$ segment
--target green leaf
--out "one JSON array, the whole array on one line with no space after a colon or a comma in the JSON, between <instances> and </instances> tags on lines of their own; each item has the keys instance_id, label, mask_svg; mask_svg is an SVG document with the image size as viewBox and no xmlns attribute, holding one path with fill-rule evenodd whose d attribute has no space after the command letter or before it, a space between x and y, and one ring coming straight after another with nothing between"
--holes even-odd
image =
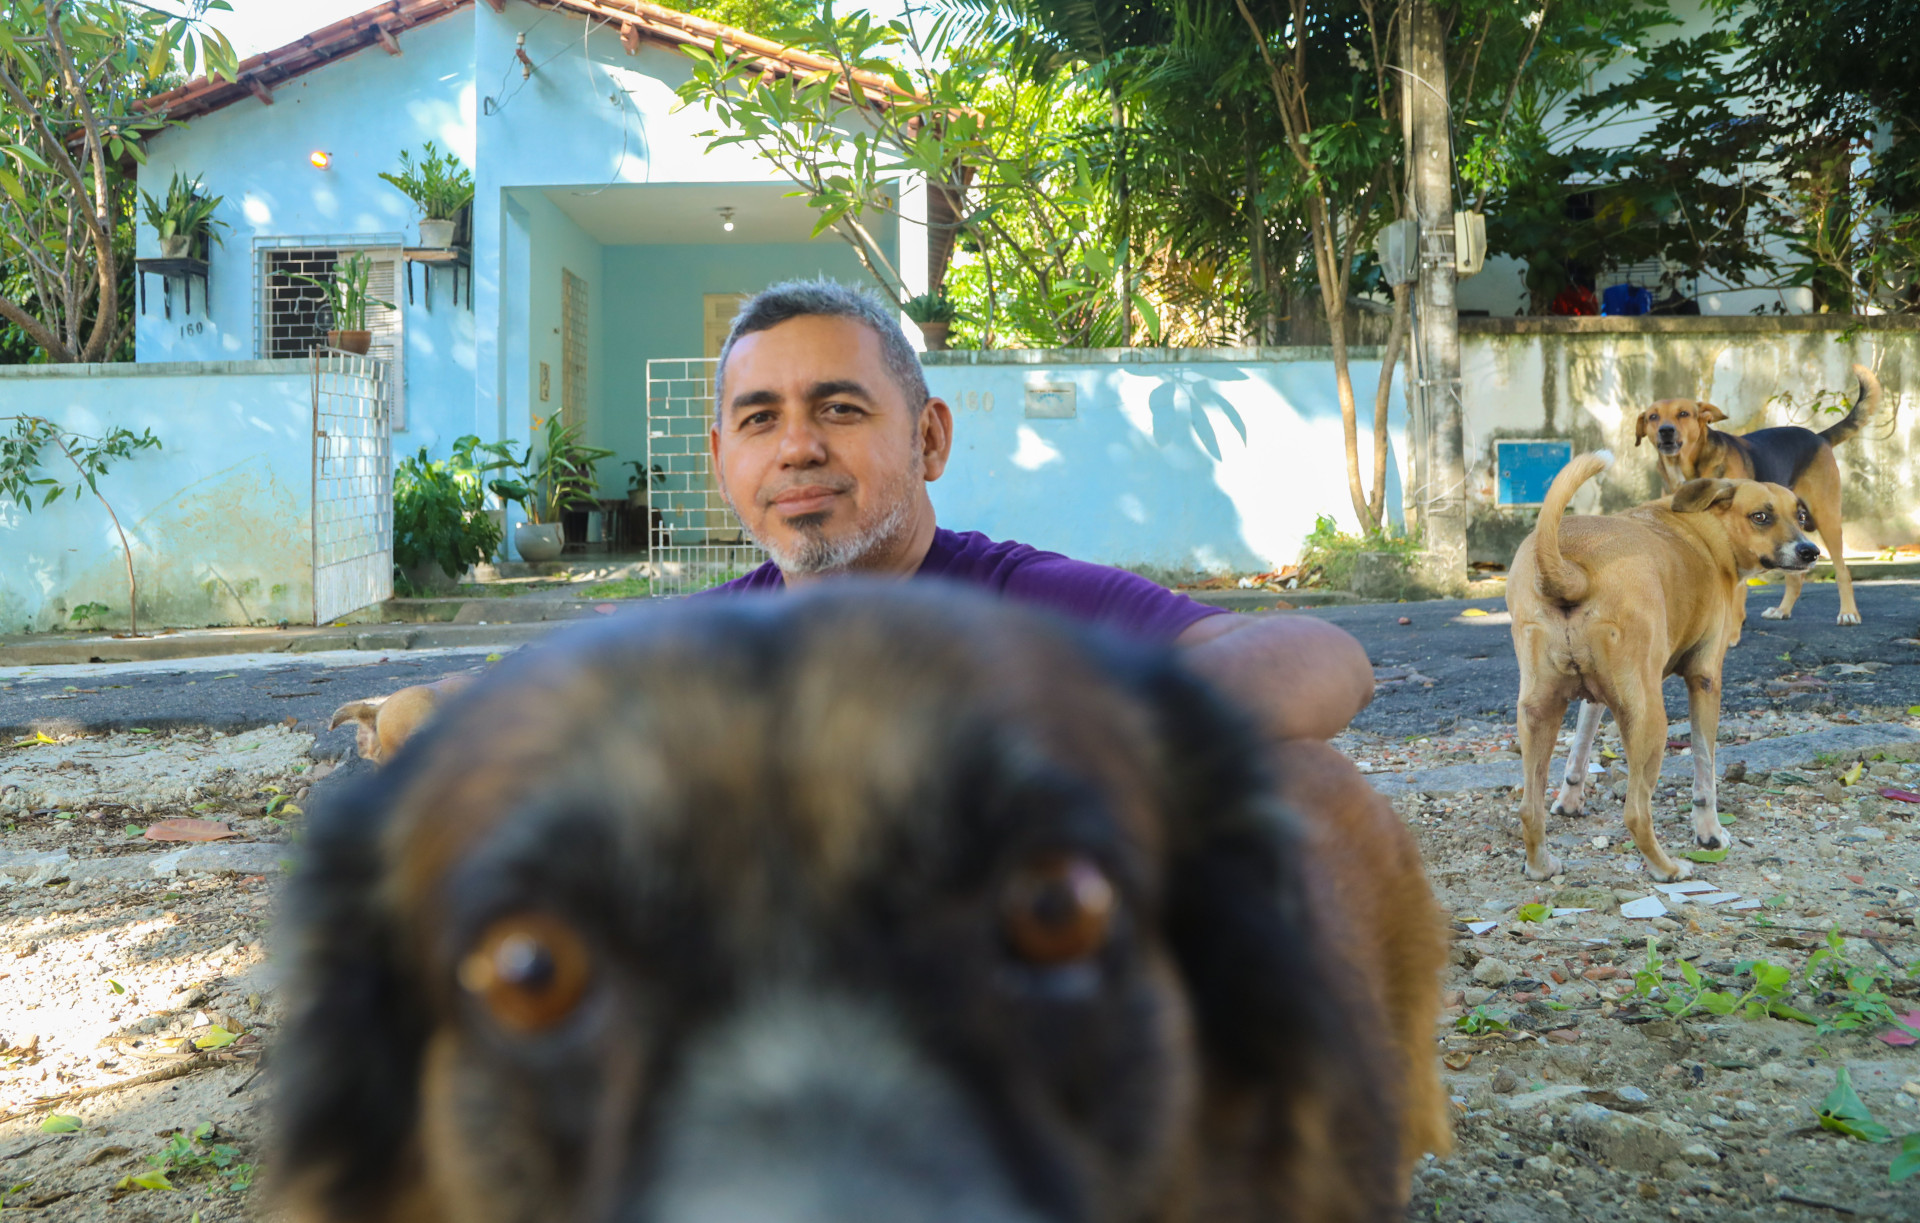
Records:
<instances>
[{"instance_id":1,"label":"green leaf","mask_svg":"<svg viewBox=\"0 0 1920 1223\"><path fill-rule=\"evenodd\" d=\"M1690 860L1701 863L1718 863L1723 861L1727 858L1729 850L1723 848L1715 850L1695 850L1689 851L1683 855Z\"/></svg>"},{"instance_id":2,"label":"green leaf","mask_svg":"<svg viewBox=\"0 0 1920 1223\"><path fill-rule=\"evenodd\" d=\"M203 1051L224 1048L231 1045L238 1039L238 1035L217 1024L208 1029L207 1033L192 1042L195 1048Z\"/></svg>"},{"instance_id":3,"label":"green leaf","mask_svg":"<svg viewBox=\"0 0 1920 1223\"><path fill-rule=\"evenodd\" d=\"M1540 903L1532 903L1518 907L1516 916L1520 921L1537 923L1545 921L1551 914L1551 906Z\"/></svg>"},{"instance_id":4,"label":"green leaf","mask_svg":"<svg viewBox=\"0 0 1920 1223\"><path fill-rule=\"evenodd\" d=\"M1823 1101L1819 1115L1819 1123L1822 1128L1874 1143L1890 1142L1892 1135L1888 1129L1874 1120L1852 1085L1848 1068L1843 1065L1836 1069L1836 1085Z\"/></svg>"},{"instance_id":5,"label":"green leaf","mask_svg":"<svg viewBox=\"0 0 1920 1223\"><path fill-rule=\"evenodd\" d=\"M121 1190L137 1189L170 1191L175 1189L164 1171L156 1170L124 1177L114 1187Z\"/></svg>"},{"instance_id":6,"label":"green leaf","mask_svg":"<svg viewBox=\"0 0 1920 1223\"><path fill-rule=\"evenodd\" d=\"M1901 1141L1901 1152L1894 1160L1889 1170L1889 1182L1896 1184L1920 1172L1920 1132L1906 1134Z\"/></svg>"},{"instance_id":7,"label":"green leaf","mask_svg":"<svg viewBox=\"0 0 1920 1223\"><path fill-rule=\"evenodd\" d=\"M119 981L112 979L108 979L107 983L114 994L119 995L126 993L126 987Z\"/></svg>"},{"instance_id":8,"label":"green leaf","mask_svg":"<svg viewBox=\"0 0 1920 1223\"><path fill-rule=\"evenodd\" d=\"M84 1126L79 1116L55 1114L43 1121L40 1127L41 1132L49 1134L64 1134L80 1132Z\"/></svg>"}]
</instances>

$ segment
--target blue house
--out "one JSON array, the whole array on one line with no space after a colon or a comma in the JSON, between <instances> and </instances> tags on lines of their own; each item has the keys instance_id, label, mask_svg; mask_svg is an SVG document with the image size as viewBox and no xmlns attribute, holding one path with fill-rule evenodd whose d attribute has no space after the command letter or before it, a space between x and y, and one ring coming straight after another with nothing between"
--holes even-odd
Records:
<instances>
[{"instance_id":1,"label":"blue house","mask_svg":"<svg viewBox=\"0 0 1920 1223\"><path fill-rule=\"evenodd\" d=\"M821 62L738 31L637 0L390 0L242 64L238 82L198 79L159 100L180 124L152 138L140 185L158 195L175 172L199 178L229 227L210 253L208 284L146 276L135 341L139 363L303 358L325 336L313 289L293 276L323 273L355 251L375 260L374 293L395 305L374 311L375 351L395 362L395 455L423 446L439 457L460 434L521 441L555 412L619 457L600 466L603 497L624 495L631 462L647 456L648 363L713 357L740 298L784 278L822 274L853 282L866 276L851 248L833 233L809 240L814 218L786 181L741 145L709 154L702 134L718 123L700 108L680 108L674 90L691 75L680 45L720 43L778 74L815 71ZM456 263L422 261L413 202L377 176L429 141L460 156L477 179L469 233ZM926 228L885 218L879 237L910 284L927 284ZM913 218L925 187L906 182L900 212ZM139 255L158 254L155 234L142 228Z\"/></svg>"}]
</instances>

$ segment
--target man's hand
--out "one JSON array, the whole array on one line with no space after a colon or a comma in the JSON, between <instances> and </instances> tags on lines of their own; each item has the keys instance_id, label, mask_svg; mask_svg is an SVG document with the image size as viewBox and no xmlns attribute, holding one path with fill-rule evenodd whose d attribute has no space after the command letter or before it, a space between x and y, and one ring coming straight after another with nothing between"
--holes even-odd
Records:
<instances>
[{"instance_id":1,"label":"man's hand","mask_svg":"<svg viewBox=\"0 0 1920 1223\"><path fill-rule=\"evenodd\" d=\"M1189 626L1176 640L1192 667L1257 716L1266 730L1276 738L1329 739L1340 733L1371 700L1374 689L1372 668L1364 648L1352 635L1327 622L1300 615L1249 616L1225 614L1207 617Z\"/></svg>"}]
</instances>

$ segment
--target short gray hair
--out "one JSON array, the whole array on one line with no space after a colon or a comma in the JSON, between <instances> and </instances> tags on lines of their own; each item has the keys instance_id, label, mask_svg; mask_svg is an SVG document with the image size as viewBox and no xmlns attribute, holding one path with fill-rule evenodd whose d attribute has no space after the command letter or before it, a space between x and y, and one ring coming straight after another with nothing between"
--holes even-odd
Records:
<instances>
[{"instance_id":1,"label":"short gray hair","mask_svg":"<svg viewBox=\"0 0 1920 1223\"><path fill-rule=\"evenodd\" d=\"M872 292L824 279L793 280L775 284L749 299L734 318L715 370L715 412L716 422L724 400L724 372L733 347L744 336L767 330L795 318L814 316L849 318L866 325L878 337L889 374L905 396L910 409L917 411L930 397L922 365L899 325L897 308Z\"/></svg>"}]
</instances>

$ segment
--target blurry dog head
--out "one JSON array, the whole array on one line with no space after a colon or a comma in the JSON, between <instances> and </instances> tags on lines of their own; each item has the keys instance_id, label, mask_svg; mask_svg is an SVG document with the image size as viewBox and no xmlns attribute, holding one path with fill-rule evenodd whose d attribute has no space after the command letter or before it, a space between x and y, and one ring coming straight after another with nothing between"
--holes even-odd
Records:
<instances>
[{"instance_id":1,"label":"blurry dog head","mask_svg":"<svg viewBox=\"0 0 1920 1223\"><path fill-rule=\"evenodd\" d=\"M1636 446L1651 437L1656 449L1662 456L1679 457L1690 463L1710 425L1728 418L1723 411L1709 403L1687 399L1669 399L1656 402L1640 414L1636 427Z\"/></svg>"},{"instance_id":2,"label":"blurry dog head","mask_svg":"<svg viewBox=\"0 0 1920 1223\"><path fill-rule=\"evenodd\" d=\"M355 725L357 755L371 763L378 764L390 759L406 741L430 719L439 704L472 683L472 676L451 675L433 683L408 687L387 695L343 704L332 715L329 730L351 722Z\"/></svg>"},{"instance_id":3,"label":"blurry dog head","mask_svg":"<svg viewBox=\"0 0 1920 1223\"><path fill-rule=\"evenodd\" d=\"M1745 576L1770 568L1795 573L1811 569L1821 553L1805 532L1811 521L1805 504L1789 487L1755 480L1701 479L1690 480L1675 491L1670 504L1675 513L1712 513L1726 532L1739 571Z\"/></svg>"},{"instance_id":4,"label":"blurry dog head","mask_svg":"<svg viewBox=\"0 0 1920 1223\"><path fill-rule=\"evenodd\" d=\"M282 1049L280 1164L296 1217L306 1220L597 1220L657 1223L958 1223L1171 1219L1218 1210L1240 1219L1385 1219L1398 1192L1392 1111L1368 1088L1372 1029L1336 1017L1303 911L1292 822L1273 805L1240 723L1162 655L1088 642L1032 614L963 594L841 584L836 591L670 608L596 627L508 661L400 756L317 816L292 899L298 990Z\"/></svg>"}]
</instances>

